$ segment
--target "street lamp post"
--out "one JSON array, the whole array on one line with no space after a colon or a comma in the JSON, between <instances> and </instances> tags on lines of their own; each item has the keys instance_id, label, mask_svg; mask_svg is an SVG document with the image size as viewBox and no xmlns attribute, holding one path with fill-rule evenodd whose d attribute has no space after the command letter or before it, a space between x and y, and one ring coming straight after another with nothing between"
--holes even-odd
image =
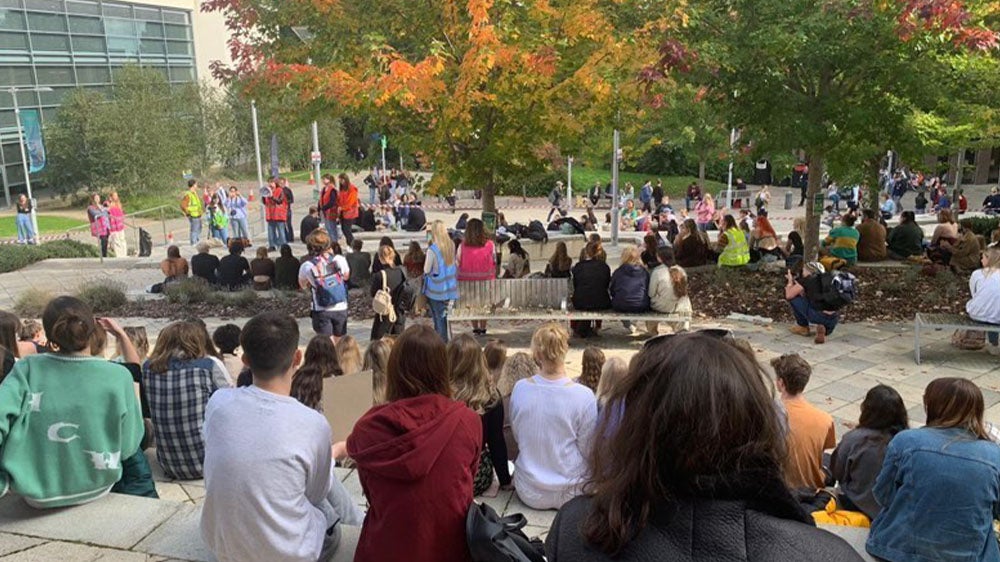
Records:
<instances>
[{"instance_id":1,"label":"street lamp post","mask_svg":"<svg viewBox=\"0 0 1000 562\"><path fill-rule=\"evenodd\" d=\"M27 195L31 206L30 214L35 241L39 241L40 235L37 221L36 202L33 196L30 179L29 164L25 147L26 140L24 137L23 129L17 96L18 92L26 91L39 92L51 92L53 88L47 87L21 88L11 87L6 90L11 94L13 100L15 117L17 129L20 153L22 161Z\"/></svg>"}]
</instances>

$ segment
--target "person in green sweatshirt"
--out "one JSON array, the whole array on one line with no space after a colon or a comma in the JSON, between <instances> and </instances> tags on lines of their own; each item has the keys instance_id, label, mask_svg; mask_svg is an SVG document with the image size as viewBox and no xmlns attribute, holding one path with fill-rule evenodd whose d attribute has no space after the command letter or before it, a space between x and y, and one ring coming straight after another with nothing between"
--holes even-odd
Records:
<instances>
[{"instance_id":1,"label":"person in green sweatshirt","mask_svg":"<svg viewBox=\"0 0 1000 562\"><path fill-rule=\"evenodd\" d=\"M60 297L50 301L43 314L43 325L54 352L29 356L19 361L0 386L0 496L12 490L33 507L50 508L82 504L104 497L121 479L124 465L137 454L144 429L140 407L129 372L123 367L88 354L96 323L91 308L74 297Z\"/></svg>"}]
</instances>

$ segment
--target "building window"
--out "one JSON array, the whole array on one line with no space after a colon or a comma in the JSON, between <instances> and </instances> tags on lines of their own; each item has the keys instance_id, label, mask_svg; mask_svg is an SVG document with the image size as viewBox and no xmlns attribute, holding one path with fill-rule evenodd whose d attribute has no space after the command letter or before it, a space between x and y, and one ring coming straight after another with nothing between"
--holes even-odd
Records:
<instances>
[{"instance_id":1,"label":"building window","mask_svg":"<svg viewBox=\"0 0 1000 562\"><path fill-rule=\"evenodd\" d=\"M78 34L103 35L104 31L100 18L77 16L69 16L69 26L71 33Z\"/></svg>"},{"instance_id":2,"label":"building window","mask_svg":"<svg viewBox=\"0 0 1000 562\"><path fill-rule=\"evenodd\" d=\"M39 85L73 85L75 81L74 75L72 67L53 67L41 66L36 69Z\"/></svg>"},{"instance_id":3,"label":"building window","mask_svg":"<svg viewBox=\"0 0 1000 562\"><path fill-rule=\"evenodd\" d=\"M23 33L0 32L0 50L5 50L28 51L28 41L27 34Z\"/></svg>"},{"instance_id":4,"label":"building window","mask_svg":"<svg viewBox=\"0 0 1000 562\"><path fill-rule=\"evenodd\" d=\"M111 82L110 70L105 66L77 66L77 76L80 84L105 84Z\"/></svg>"},{"instance_id":5,"label":"building window","mask_svg":"<svg viewBox=\"0 0 1000 562\"><path fill-rule=\"evenodd\" d=\"M26 30L25 16L23 12L6 9L0 9L0 29L7 30Z\"/></svg>"},{"instance_id":6,"label":"building window","mask_svg":"<svg viewBox=\"0 0 1000 562\"><path fill-rule=\"evenodd\" d=\"M106 53L107 51L104 37L73 36L72 41L74 51L78 53Z\"/></svg>"},{"instance_id":7,"label":"building window","mask_svg":"<svg viewBox=\"0 0 1000 562\"><path fill-rule=\"evenodd\" d=\"M70 53L70 41L68 36L64 35L60 35L40 34L32 33L31 38L31 45L33 50L41 52L66 53Z\"/></svg>"},{"instance_id":8,"label":"building window","mask_svg":"<svg viewBox=\"0 0 1000 562\"><path fill-rule=\"evenodd\" d=\"M66 5L67 12L73 14L79 14L100 15L101 13L100 5L95 2L86 0L67 0Z\"/></svg>"},{"instance_id":9,"label":"building window","mask_svg":"<svg viewBox=\"0 0 1000 562\"><path fill-rule=\"evenodd\" d=\"M29 87L34 85L34 79L31 68L27 66L0 66L0 87L21 86L27 86Z\"/></svg>"},{"instance_id":10,"label":"building window","mask_svg":"<svg viewBox=\"0 0 1000 562\"><path fill-rule=\"evenodd\" d=\"M27 17L29 26L32 31L61 32L67 31L66 24L66 20L65 16L58 14L39 13L29 12Z\"/></svg>"}]
</instances>

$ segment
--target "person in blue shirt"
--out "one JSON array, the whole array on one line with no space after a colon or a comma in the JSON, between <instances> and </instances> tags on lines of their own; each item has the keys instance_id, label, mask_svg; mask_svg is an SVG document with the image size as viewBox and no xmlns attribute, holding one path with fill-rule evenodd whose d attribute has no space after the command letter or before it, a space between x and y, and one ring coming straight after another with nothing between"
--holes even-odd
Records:
<instances>
[{"instance_id":1,"label":"person in blue shirt","mask_svg":"<svg viewBox=\"0 0 1000 562\"><path fill-rule=\"evenodd\" d=\"M993 522L1000 514L1000 446L991 441L984 425L984 401L982 393L975 384L965 378L939 378L929 383L923 395L927 421L925 428L901 431L890 442L872 493L881 510L872 523L866 549L870 555L892 562L925 562L949 560L1000 562L1000 548L993 529Z\"/></svg>"}]
</instances>

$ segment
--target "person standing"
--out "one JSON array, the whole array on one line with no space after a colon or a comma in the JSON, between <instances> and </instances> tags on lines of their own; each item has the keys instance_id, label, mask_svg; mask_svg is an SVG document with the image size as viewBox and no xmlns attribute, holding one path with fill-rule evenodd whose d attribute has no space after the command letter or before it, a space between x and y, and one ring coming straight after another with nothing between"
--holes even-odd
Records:
<instances>
[{"instance_id":1,"label":"person standing","mask_svg":"<svg viewBox=\"0 0 1000 562\"><path fill-rule=\"evenodd\" d=\"M265 216L267 224L268 249L273 251L285 243L287 208L284 190L277 179L270 181L270 195L263 198L265 209Z\"/></svg>"},{"instance_id":2,"label":"person standing","mask_svg":"<svg viewBox=\"0 0 1000 562\"><path fill-rule=\"evenodd\" d=\"M117 191L112 191L106 203L106 206L109 217L109 244L112 252L116 258L120 258L127 257L127 245L125 233L125 219L123 211Z\"/></svg>"},{"instance_id":3,"label":"person standing","mask_svg":"<svg viewBox=\"0 0 1000 562\"><path fill-rule=\"evenodd\" d=\"M716 211L714 200L710 194L706 194L699 199L695 206L695 219L697 223L698 231L707 232L712 227Z\"/></svg>"},{"instance_id":4,"label":"person standing","mask_svg":"<svg viewBox=\"0 0 1000 562\"><path fill-rule=\"evenodd\" d=\"M657 179L656 184L653 188L652 193L652 212L658 212L664 201L665 194L663 189L662 180Z\"/></svg>"},{"instance_id":5,"label":"person standing","mask_svg":"<svg viewBox=\"0 0 1000 562\"><path fill-rule=\"evenodd\" d=\"M449 339L448 326L446 316L448 308L452 301L458 300L457 265L455 257L455 246L448 233L443 221L437 220L432 223L430 230L431 239L424 266L424 282L423 293L427 298L435 330L446 343Z\"/></svg>"},{"instance_id":6,"label":"person standing","mask_svg":"<svg viewBox=\"0 0 1000 562\"><path fill-rule=\"evenodd\" d=\"M247 212L248 202L246 198L242 196L236 186L231 186L229 190L229 195L225 205L229 212L230 224L230 237L235 238L249 240L249 231L247 221Z\"/></svg>"},{"instance_id":7,"label":"person standing","mask_svg":"<svg viewBox=\"0 0 1000 562\"><path fill-rule=\"evenodd\" d=\"M468 221L463 240L458 249L456 259L458 266L457 275L458 281L488 281L496 278L496 254L494 244L488 237L482 220L474 218ZM474 335L486 335L486 320L472 321Z\"/></svg>"},{"instance_id":8,"label":"person standing","mask_svg":"<svg viewBox=\"0 0 1000 562\"><path fill-rule=\"evenodd\" d=\"M216 192L211 195L210 201L207 207L207 219L210 229L211 237L219 240L224 244L228 244L228 228L229 220L227 216L225 207L222 201Z\"/></svg>"},{"instance_id":9,"label":"person standing","mask_svg":"<svg viewBox=\"0 0 1000 562\"><path fill-rule=\"evenodd\" d=\"M340 190L337 196L337 203L342 232L348 245L353 244L353 226L359 215L360 207L358 189L350 181L346 173L339 174L339 186Z\"/></svg>"},{"instance_id":10,"label":"person standing","mask_svg":"<svg viewBox=\"0 0 1000 562\"><path fill-rule=\"evenodd\" d=\"M182 213L188 218L190 227L190 245L195 246L199 242L202 226L202 218L205 206L200 195L197 190L197 182L193 179L188 180L188 189L181 198L180 207Z\"/></svg>"},{"instance_id":11,"label":"person standing","mask_svg":"<svg viewBox=\"0 0 1000 562\"><path fill-rule=\"evenodd\" d=\"M338 221L339 210L338 207L338 191L334 175L327 174L322 177L323 186L321 190L319 205L319 210L324 223L324 227L333 241L338 241L340 236Z\"/></svg>"},{"instance_id":12,"label":"person standing","mask_svg":"<svg viewBox=\"0 0 1000 562\"><path fill-rule=\"evenodd\" d=\"M103 257L108 257L108 243L110 232L110 219L106 208L101 205L101 195L96 193L91 196L91 203L88 207L87 211L92 236L99 239L101 255Z\"/></svg>"},{"instance_id":13,"label":"person standing","mask_svg":"<svg viewBox=\"0 0 1000 562\"><path fill-rule=\"evenodd\" d=\"M322 230L317 230L311 234L306 243L311 258L303 262L299 270L298 277L300 288L309 290L311 294L311 314L313 330L320 335L331 336L335 343L347 333L348 305L346 284L350 276L350 268L345 258L336 251L328 233Z\"/></svg>"},{"instance_id":14,"label":"person standing","mask_svg":"<svg viewBox=\"0 0 1000 562\"><path fill-rule=\"evenodd\" d=\"M686 191L685 202L685 209L690 212L692 203L696 204L702 200L702 194L701 189L698 183L692 182L688 187Z\"/></svg>"},{"instance_id":15,"label":"person standing","mask_svg":"<svg viewBox=\"0 0 1000 562\"><path fill-rule=\"evenodd\" d=\"M16 206L16 216L15 220L18 240L18 244L35 244L36 241L31 219L32 204L25 194L21 194L18 199Z\"/></svg>"},{"instance_id":16,"label":"person standing","mask_svg":"<svg viewBox=\"0 0 1000 562\"><path fill-rule=\"evenodd\" d=\"M286 198L287 213L286 224L286 236L285 240L289 243L295 241L293 225L293 214L294 194L290 186L289 180L285 177L280 179Z\"/></svg>"},{"instance_id":17,"label":"person standing","mask_svg":"<svg viewBox=\"0 0 1000 562\"><path fill-rule=\"evenodd\" d=\"M398 258L393 246L383 245L377 251L376 258L381 265L379 272L370 278L370 293L373 298L379 291L384 290L388 292L391 298L391 303L395 316L394 320L388 315L375 314L370 335L370 341L376 341L387 335L397 336L402 334L405 328L405 318L406 310L402 303L403 291L405 290L406 278L404 271L397 263Z\"/></svg>"}]
</instances>

